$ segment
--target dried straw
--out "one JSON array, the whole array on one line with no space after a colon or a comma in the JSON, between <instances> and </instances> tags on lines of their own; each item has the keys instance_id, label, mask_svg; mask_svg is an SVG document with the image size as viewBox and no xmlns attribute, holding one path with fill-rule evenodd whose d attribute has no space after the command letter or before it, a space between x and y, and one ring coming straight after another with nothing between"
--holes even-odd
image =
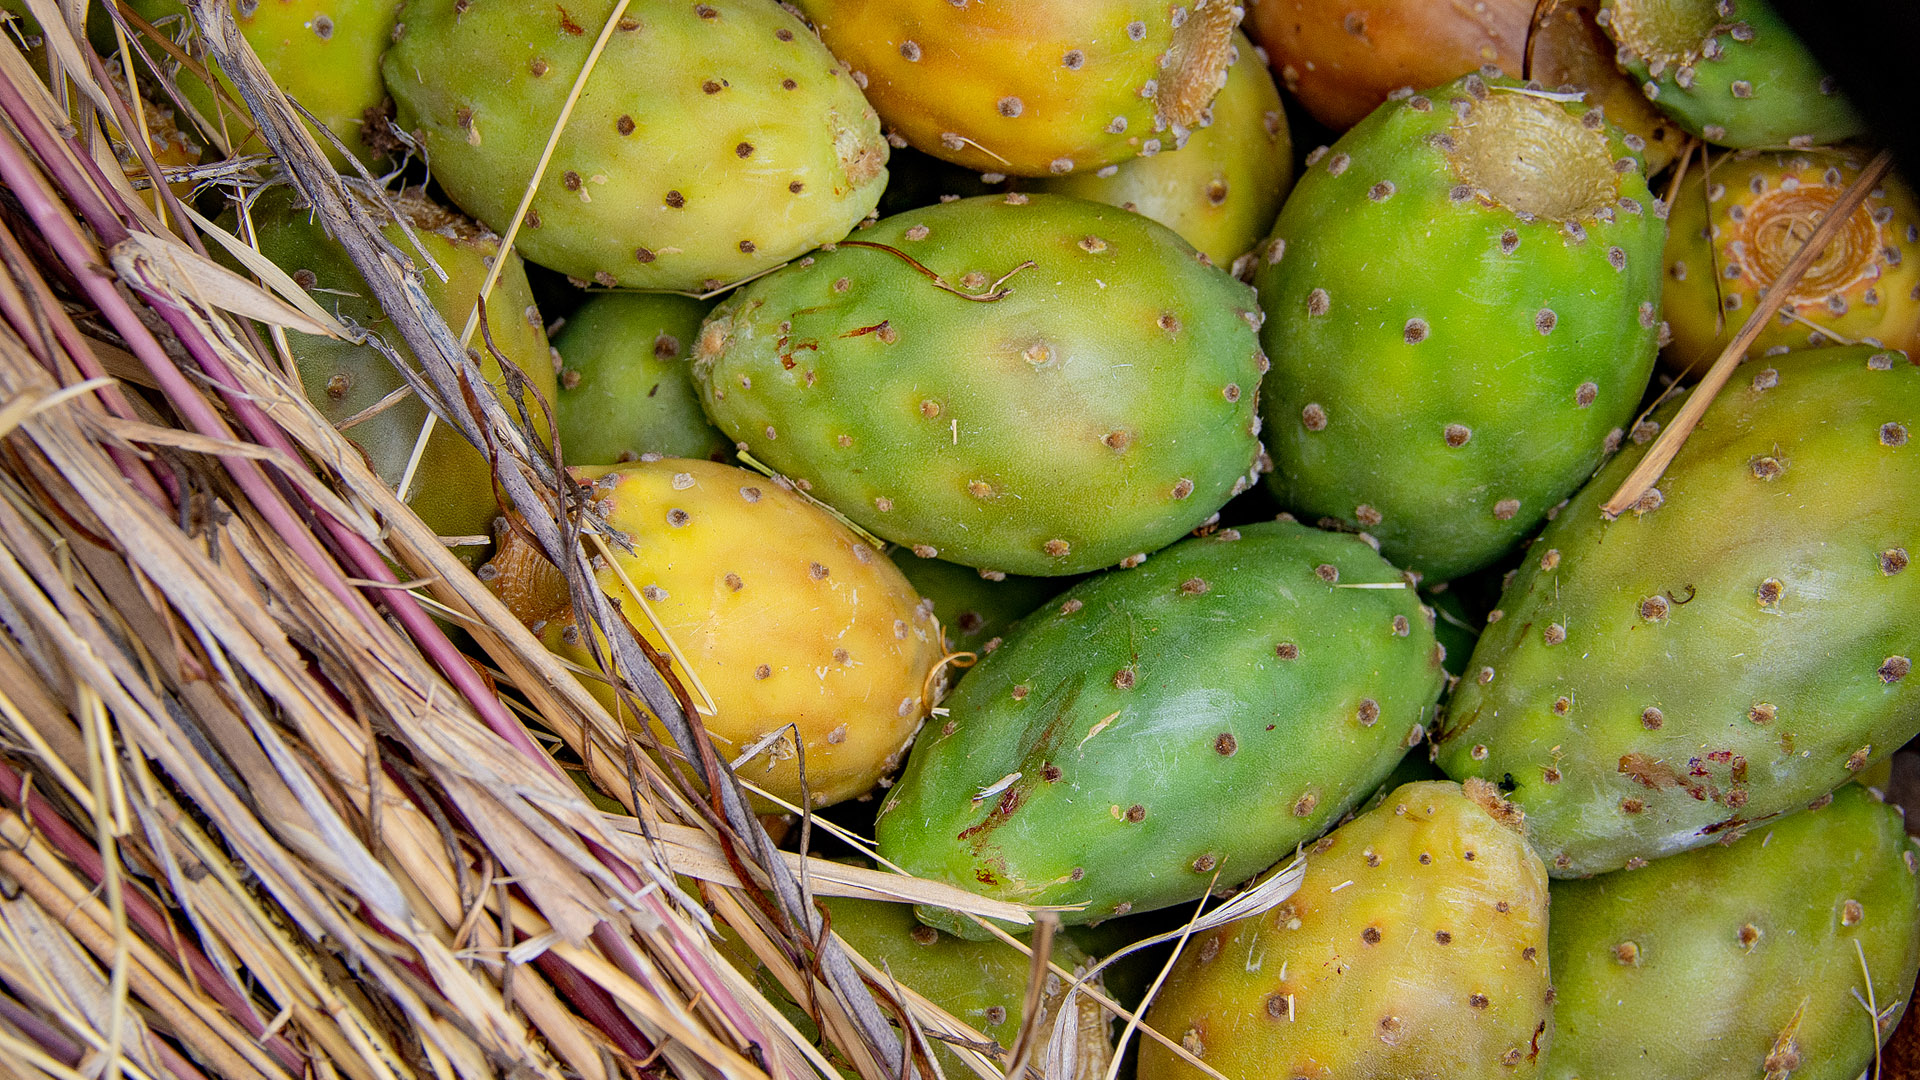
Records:
<instances>
[{"instance_id":1,"label":"dried straw","mask_svg":"<svg viewBox=\"0 0 1920 1080\"><path fill-rule=\"evenodd\" d=\"M1617 490L1600 509L1609 520L1635 505L1662 475L1751 346L1788 299L1799 281L1826 249L1848 219L1892 168L1892 152L1881 150L1828 211L1775 282L1760 299L1753 312L1703 376L1689 398Z\"/></svg>"},{"instance_id":2,"label":"dried straw","mask_svg":"<svg viewBox=\"0 0 1920 1080\"><path fill-rule=\"evenodd\" d=\"M1027 1023L1015 1048L1001 1048L838 940L824 925L815 896L849 896L952 907L999 934L1048 915L892 872L853 868L777 850L664 658L648 652L594 581L587 553L618 543L560 470L536 395L503 405L420 285L425 256L390 243L239 35L225 0L190 0L191 46L113 6L117 56L223 151L265 151L183 171L160 168L142 136L128 139L149 206L105 130L145 134L150 113L122 92L82 33L84 10L27 0L44 33L51 86L12 43L0 44L0 568L0 1077L424 1080L661 1076L763 1079L940 1076L931 1043L946 1042L981 1080L1011 1073L1068 1080L1073 1054L1042 1054L1041 985L1076 975L1051 963L1047 920L1036 938ZM306 401L282 349L286 332L355 336L258 252L174 197L166 183L186 178L243 195L276 177L291 183L354 260L418 368L376 339L435 417L484 450L526 533L567 576L577 614L600 628L623 715L655 717L669 742L611 716L373 473L358 451ZM714 947L722 930L744 947L788 999L808 1005L820 1034L807 1034ZM196 116L172 80L205 79L212 65L232 79L219 117ZM626 814L602 812L553 757L562 750ZM1134 1024L1140 1019L1088 983L1076 992ZM456 650L441 622L466 629L485 661ZM252 274L237 274L209 257L209 241ZM1140 1031L1193 1061L1179 1043L1141 1024Z\"/></svg>"}]
</instances>

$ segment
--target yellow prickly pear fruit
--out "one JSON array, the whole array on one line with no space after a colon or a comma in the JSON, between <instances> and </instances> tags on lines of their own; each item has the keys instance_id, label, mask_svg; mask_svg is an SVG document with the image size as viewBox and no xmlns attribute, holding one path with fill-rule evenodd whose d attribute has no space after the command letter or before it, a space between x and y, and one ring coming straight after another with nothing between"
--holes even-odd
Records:
<instances>
[{"instance_id":1,"label":"yellow prickly pear fruit","mask_svg":"<svg viewBox=\"0 0 1920 1080\"><path fill-rule=\"evenodd\" d=\"M1182 5L1139 0L1024 0L1014 3L930 0L799 0L827 47L846 64L892 134L926 153L972 168L1022 176L1066 175L1179 148L1224 83L1231 41L1243 9L1226 0L1190 0Z\"/></svg>"},{"instance_id":2,"label":"yellow prickly pear fruit","mask_svg":"<svg viewBox=\"0 0 1920 1080\"><path fill-rule=\"evenodd\" d=\"M1527 845L1520 813L1487 781L1471 780L1463 787L1447 782L1408 783L1310 848L1299 890L1276 908L1193 937L1145 1019L1229 1080L1520 1080L1537 1076L1549 1045L1552 1002L1546 951L1548 891L1545 866ZM1147 1042L1140 1053L1139 1080L1188 1080L1203 1074L1156 1044Z\"/></svg>"},{"instance_id":3,"label":"yellow prickly pear fruit","mask_svg":"<svg viewBox=\"0 0 1920 1080\"><path fill-rule=\"evenodd\" d=\"M1675 197L1669 218L1663 312L1673 334L1664 358L1673 368L1704 371L1778 280L1798 250L1866 165L1866 154L1844 149L1785 152L1742 152L1714 159L1710 169L1691 170ZM1834 240L1794 286L1782 309L1750 347L1749 355L1764 355L1831 344L1870 344L1920 354L1920 202L1903 178L1889 174L1852 213Z\"/></svg>"},{"instance_id":4,"label":"yellow prickly pear fruit","mask_svg":"<svg viewBox=\"0 0 1920 1080\"><path fill-rule=\"evenodd\" d=\"M571 470L576 480L591 485L591 505L631 546L595 560L598 580L642 639L674 660L673 672L705 714L701 718L722 760L733 763L751 748L759 752L735 765L740 777L793 804L803 799L801 765L805 764L805 797L819 807L865 794L894 769L931 704L932 674L942 655L936 623L897 567L830 514L760 474L704 460L666 459ZM513 530L507 530L498 555L479 572L552 651L591 671L596 662L573 616L560 574ZM587 685L617 715L623 714L606 682L588 678Z\"/></svg>"},{"instance_id":5,"label":"yellow prickly pear fruit","mask_svg":"<svg viewBox=\"0 0 1920 1080\"><path fill-rule=\"evenodd\" d=\"M1226 83L1210 107L1204 126L1194 131L1183 148L1136 160L1040 181L1036 188L1119 206L1167 225L1220 266L1230 265L1267 235L1293 182L1291 138L1279 92L1263 58L1245 36L1236 31Z\"/></svg>"},{"instance_id":6,"label":"yellow prickly pear fruit","mask_svg":"<svg viewBox=\"0 0 1920 1080\"><path fill-rule=\"evenodd\" d=\"M234 0L234 18L239 31L277 85L342 142L351 155L373 164L395 147L393 138L386 130L382 106L387 97L378 62L394 36L400 4L393 0ZM219 89L183 71L175 79L183 97L217 131L226 131L236 139L235 152L258 153L266 149L250 131L254 126L238 91L211 60L198 40L188 39L188 50L206 61ZM129 0L128 6L166 32L178 33L179 25L192 22L181 0ZM321 149L336 168L347 168L347 159L324 135L314 132Z\"/></svg>"}]
</instances>

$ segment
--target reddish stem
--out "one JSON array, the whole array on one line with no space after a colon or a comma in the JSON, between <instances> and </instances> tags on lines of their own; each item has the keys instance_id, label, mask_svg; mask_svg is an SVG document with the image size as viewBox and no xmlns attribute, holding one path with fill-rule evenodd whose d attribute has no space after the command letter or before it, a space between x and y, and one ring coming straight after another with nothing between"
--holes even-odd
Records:
<instances>
[{"instance_id":1,"label":"reddish stem","mask_svg":"<svg viewBox=\"0 0 1920 1080\"><path fill-rule=\"evenodd\" d=\"M129 883L122 883L122 895L128 919L156 949L184 959L195 980L205 992L229 1012L257 1040L264 1036L267 1028L246 997L239 992L195 943L178 935L169 920L149 898ZM23 805L20 794L27 790L25 776L0 759L0 800L23 816L43 836L49 847L74 864L84 879L98 886L105 878L100 852L43 795L29 790ZM266 1038L263 1046L293 1074L301 1075L304 1063L303 1055L279 1034Z\"/></svg>"}]
</instances>

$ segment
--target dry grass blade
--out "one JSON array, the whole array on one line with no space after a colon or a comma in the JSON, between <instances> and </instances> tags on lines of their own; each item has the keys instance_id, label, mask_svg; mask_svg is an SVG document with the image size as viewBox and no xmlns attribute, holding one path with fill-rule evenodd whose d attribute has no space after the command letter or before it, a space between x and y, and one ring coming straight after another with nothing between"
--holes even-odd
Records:
<instances>
[{"instance_id":1,"label":"dry grass blade","mask_svg":"<svg viewBox=\"0 0 1920 1080\"><path fill-rule=\"evenodd\" d=\"M1780 310L1800 280L1872 190L1892 168L1892 153L1881 150L1833 205L1710 368L1686 402L1615 493L1600 509L1609 520L1633 507L1660 478L1757 337Z\"/></svg>"},{"instance_id":2,"label":"dry grass blade","mask_svg":"<svg viewBox=\"0 0 1920 1080\"><path fill-rule=\"evenodd\" d=\"M1018 1078L1024 1075L1029 1061L1035 1051L1043 1018L1042 1005L1045 999L1045 987L1050 974L1049 968L1052 954L1052 941L1060 925L1056 916L1046 915L1038 919L1030 944L1030 968L1021 1021L1014 1044L1010 1051L1007 1075ZM1077 1011L1064 1007L1059 1010L1061 1015L1077 1015ZM1070 994L1062 1002L1071 1004Z\"/></svg>"},{"instance_id":3,"label":"dry grass blade","mask_svg":"<svg viewBox=\"0 0 1920 1080\"><path fill-rule=\"evenodd\" d=\"M254 114L262 139L287 162L302 193L330 234L340 241L419 362L443 403L463 403L446 414L473 444L488 449L501 491L513 502L542 552L566 574L579 621L600 629L612 654L606 663L644 703L644 711L658 719L716 798L714 810L731 842L766 869L774 898L800 938L819 941L821 922L764 831L732 774L720 768L710 742L640 645L630 627L596 585L567 503L568 483L541 451L541 442L491 394L465 395L461 387L483 385L477 366L409 274L407 264L384 240L326 165L312 139L240 37L228 6L215 0L192 0L191 9L212 51ZM883 1058L897 1058L900 1042L842 950L828 939L820 949L820 963L834 992L849 1007L861 1034ZM485 700L475 700L490 725L507 738L519 729L502 707L491 712ZM481 699L487 695L458 670L445 671L464 694ZM539 752L520 736L527 754ZM396 614L418 613L404 605Z\"/></svg>"},{"instance_id":4,"label":"dry grass blade","mask_svg":"<svg viewBox=\"0 0 1920 1080\"><path fill-rule=\"evenodd\" d=\"M0 71L0 103L14 127L0 136L0 168L15 199L0 218L0 716L0 803L14 809L0 879L23 886L100 975L89 997L76 973L55 996L0 951L0 1035L27 1044L13 1059L68 1063L79 1046L98 1053L89 1074L198 1080L197 1060L233 1077L347 1076L357 1080L576 1075L605 1080L659 1059L685 1077L803 1075L814 1069L763 999L740 997L700 929L663 897L675 879L646 846L612 829L562 774L474 712L506 711L411 602L372 543L387 527L405 536L409 554L481 596L486 594L251 345L229 310L312 331L324 327L167 236L77 144L40 84L11 62ZM79 287L188 430L165 427L144 400L115 413L116 386L97 377L96 348L44 294ZM514 629L501 653L536 671L550 656L497 611L493 623ZM23 225L43 238L60 273L49 282L14 240ZM560 698L553 715L582 729L609 723L587 699ZM121 245L124 292L107 286L105 245ZM157 1044L142 1024L149 1015L165 1021Z\"/></svg>"}]
</instances>

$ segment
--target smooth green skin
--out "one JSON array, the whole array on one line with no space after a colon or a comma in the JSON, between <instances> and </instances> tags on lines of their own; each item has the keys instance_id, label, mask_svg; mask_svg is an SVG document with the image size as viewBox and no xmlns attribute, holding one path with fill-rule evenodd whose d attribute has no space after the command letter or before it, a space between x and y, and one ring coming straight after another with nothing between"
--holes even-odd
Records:
<instances>
[{"instance_id":1,"label":"smooth green skin","mask_svg":"<svg viewBox=\"0 0 1920 1080\"><path fill-rule=\"evenodd\" d=\"M1866 123L1837 89L1822 89L1833 85L1818 61L1765 0L1734 0L1732 17L1717 16L1715 0L1636 0L1640 6L1670 9L1676 21L1696 22L1713 30L1691 53L1692 86L1684 89L1677 80L1683 65L1669 62L1655 78L1646 59L1624 45L1616 56L1621 68L1639 81L1652 103L1688 132L1719 145L1734 148L1809 146L1832 143L1866 133ZM1604 0L1600 14L1602 26L1618 45L1621 37L1612 17L1619 0ZM1751 97L1735 97L1731 87L1737 80L1751 84ZM1720 59L1707 59L1701 51L1709 38L1718 44ZM1752 39L1742 43L1731 34L1736 25L1752 29Z\"/></svg>"},{"instance_id":2,"label":"smooth green skin","mask_svg":"<svg viewBox=\"0 0 1920 1080\"><path fill-rule=\"evenodd\" d=\"M1615 208L1612 221L1587 220L1584 243L1571 239L1546 217L1528 223L1502 205L1449 198L1459 181L1444 151L1426 141L1457 127L1451 99L1472 100L1463 80L1410 99L1387 103L1346 134L1304 174L1282 212L1254 280L1267 316L1261 336L1274 365L1264 384L1267 445L1276 465L1269 481L1278 497L1307 520L1330 517L1374 534L1388 558L1437 582L1492 564L1535 529L1551 507L1580 486L1607 452L1610 432L1629 422L1654 367L1665 229L1634 155L1611 126L1604 129L1611 159L1634 161L1629 171L1613 174L1618 196L1635 202ZM1424 340L1409 344L1404 327L1416 317L1430 326ZM1471 430L1464 446L1449 446L1445 431L1455 423ZM1314 289L1327 290L1329 309L1317 317L1308 308ZM1384 180L1396 185L1392 196L1376 202L1368 191ZM1310 403L1327 416L1323 431L1307 426ZM1543 309L1558 317L1550 334L1536 328ZM1591 381L1598 394L1583 407L1577 392ZM1501 251L1507 229L1519 238L1510 255ZM1624 270L1609 265L1612 247L1624 253ZM1503 520L1499 504L1512 498L1519 508ZM1518 85L1490 78L1489 87Z\"/></svg>"},{"instance_id":3,"label":"smooth green skin","mask_svg":"<svg viewBox=\"0 0 1920 1080\"><path fill-rule=\"evenodd\" d=\"M1743 367L1710 407L1658 484L1662 505L1606 523L1599 510L1646 451L1637 445L1607 465L1537 539L1500 601L1501 618L1487 627L1437 734L1439 764L1453 777L1480 776L1506 785L1528 815L1531 838L1556 877L1596 874L1708 844L1743 825L1804 806L1920 733L1920 674L1879 674L1888 657L1920 658L1920 568L1883 572L1883 551L1920 552L1920 441L1882 445L1883 423L1920 433L1920 368L1884 350L1856 347L1790 353ZM1759 479L1752 463L1765 456L1785 465L1775 479ZM1782 595L1770 606L1759 596L1767 579L1779 581ZM1760 370L1778 371L1775 389L1753 387ZM1549 626L1564 627L1565 641L1547 645ZM1749 718L1756 704L1773 706L1773 718ZM1661 711L1654 731L1642 717L1650 706ZM1655 415L1671 420L1677 401Z\"/></svg>"},{"instance_id":4,"label":"smooth green skin","mask_svg":"<svg viewBox=\"0 0 1920 1080\"><path fill-rule=\"evenodd\" d=\"M999 581L984 579L977 570L936 559L922 559L898 548L889 554L920 596L930 603L950 649L978 652L989 642L1002 637L1013 625L1065 589L1069 583L1053 578L1037 578L1009 575Z\"/></svg>"},{"instance_id":5,"label":"smooth green skin","mask_svg":"<svg viewBox=\"0 0 1920 1080\"><path fill-rule=\"evenodd\" d=\"M327 127L353 155L371 164L385 157L361 138L368 110L379 110L387 96L379 61L391 42L399 14L400 0L239 0L235 4L235 23L277 85ZM218 98L205 82L184 74L176 81L185 99L218 133L222 131L220 112L226 113L225 131L238 134L254 126L238 92L222 73L218 77L226 98ZM185 5L176 0L128 0L128 6L151 22L187 18ZM335 168L346 168L347 160L317 131L314 137ZM266 148L257 141L242 141L234 148L236 153L264 153ZM195 55L205 60L204 50L196 48ZM171 31L176 26L171 21L161 28Z\"/></svg>"},{"instance_id":6,"label":"smooth green skin","mask_svg":"<svg viewBox=\"0 0 1920 1080\"><path fill-rule=\"evenodd\" d=\"M1255 337L1256 303L1250 288L1200 261L1193 249L1166 227L1120 209L1061 196L1012 194L933 206L887 218L849 242L748 285L718 307L703 329L693 368L709 417L755 456L879 537L965 565L1039 577L1081 573L1159 549L1197 526L1248 485L1258 449L1255 397L1265 362ZM999 300L967 300L920 275L902 252L974 297L1010 272Z\"/></svg>"},{"instance_id":7,"label":"smooth green skin","mask_svg":"<svg viewBox=\"0 0 1920 1080\"><path fill-rule=\"evenodd\" d=\"M801 21L770 0L712 0L705 4L635 0L599 58L550 161L515 246L530 260L582 280L643 289L705 291L759 273L842 236L873 209L885 184L887 148L876 116L838 64ZM435 176L454 203L499 231L509 223L587 54L614 7L610 0L556 6L539 0L488 0L457 16L454 0L410 0L402 32L383 62L402 127L421 138Z\"/></svg>"},{"instance_id":8,"label":"smooth green skin","mask_svg":"<svg viewBox=\"0 0 1920 1080\"><path fill-rule=\"evenodd\" d=\"M1191 901L1218 885L1246 880L1329 826L1376 787L1419 737L1444 678L1433 637L1411 589L1339 587L1404 580L1361 539L1272 521L1184 541L1132 571L1114 571L1083 583L1025 622L971 671L949 699L947 722L923 730L876 823L880 854L910 871L1009 901L1086 906L1062 915L1069 925ZM980 933L959 915L922 907L920 918L955 933ZM1020 779L984 800L977 795L1017 771ZM1338 585L1315 572L1322 564L1338 569ZM1296 659L1276 655L1284 643L1297 647Z\"/></svg>"},{"instance_id":9,"label":"smooth green skin","mask_svg":"<svg viewBox=\"0 0 1920 1080\"><path fill-rule=\"evenodd\" d=\"M823 899L834 929L855 951L957 1018L993 1039L1004 1050L1015 1045L1022 1018L1031 962L1027 955L998 940L970 941L937 931L918 922L907 905L840 897ZM1051 961L1070 972L1090 966L1090 958L1069 937L1055 936ZM949 1079L972 1075L970 1068L942 1043L934 1042L935 1054Z\"/></svg>"},{"instance_id":10,"label":"smooth green skin","mask_svg":"<svg viewBox=\"0 0 1920 1080\"><path fill-rule=\"evenodd\" d=\"M1870 999L1885 1015L1878 1037L1890 1036L1904 1010L1920 966L1920 889L1916 888L1914 853L1898 812L1858 785L1846 785L1824 809L1793 814L1728 847L1712 846L1629 871L1553 884L1550 946L1557 992L1555 1041L1542 1075L1550 1080L1747 1080L1762 1077L1780 1034L1794 1024L1799 1059L1791 1080L1854 1080L1873 1063L1875 1039L1862 1002ZM1635 963L1622 963L1615 949L1625 941L1635 944ZM1860 905L1861 920L1846 926L1846 902ZM1740 938L1748 925L1759 933L1749 948ZM1862 977L1862 962L1873 975L1870 992Z\"/></svg>"},{"instance_id":11,"label":"smooth green skin","mask_svg":"<svg viewBox=\"0 0 1920 1080\"><path fill-rule=\"evenodd\" d=\"M692 383L689 358L708 304L690 298L667 294L609 293L596 295L576 310L552 341L561 358L557 412L563 456L568 465L603 465L637 459L645 454L726 461L733 444L707 421Z\"/></svg>"},{"instance_id":12,"label":"smooth green skin","mask_svg":"<svg viewBox=\"0 0 1920 1080\"><path fill-rule=\"evenodd\" d=\"M1266 236L1293 182L1292 145L1282 102L1271 73L1243 33L1235 32L1237 56L1211 106L1212 124L1193 131L1183 147L1111 166L1032 182L1034 188L1121 206L1168 226L1221 266L1227 266Z\"/></svg>"},{"instance_id":13,"label":"smooth green skin","mask_svg":"<svg viewBox=\"0 0 1920 1080\"><path fill-rule=\"evenodd\" d=\"M1408 783L1307 849L1300 889L1272 909L1193 936L1147 1012L1147 1022L1178 1041L1229 1080L1534 1080L1553 1036L1548 940L1548 879L1538 859L1485 791L1471 796L1450 781ZM1155 1042L1142 1044L1138 1080L1194 1080L1205 1075Z\"/></svg>"},{"instance_id":14,"label":"smooth green skin","mask_svg":"<svg viewBox=\"0 0 1920 1080\"><path fill-rule=\"evenodd\" d=\"M379 335L411 363L414 359L345 253L304 210L296 209L286 188L263 195L251 212L260 252L288 273L312 272L317 282L308 288L317 301L338 317ZM451 536L487 535L498 510L490 467L480 452L448 425L436 423L411 486L409 505L437 534ZM308 398L329 422L338 423L372 406L404 383L390 363L372 347L289 331L287 341ZM427 272L421 284L452 327L464 324L498 241L466 221L427 203L415 192L394 199L404 211L415 210L414 227L423 247L448 274L447 283ZM544 329L520 260L511 254L488 303L488 328L495 346L525 374L529 388L551 403L556 390ZM409 397L345 431L386 484L397 488L428 412L416 396ZM482 348L481 372L510 411L514 409L496 360ZM410 242L396 223L382 230L400 250L411 252ZM529 397L525 407L538 425L542 414L539 403ZM477 555L483 548L461 547L458 552Z\"/></svg>"},{"instance_id":15,"label":"smooth green skin","mask_svg":"<svg viewBox=\"0 0 1920 1080\"><path fill-rule=\"evenodd\" d=\"M978 942L959 939L919 924L905 905L843 897L822 897L818 902L825 908L832 929L855 951L893 977L901 987L911 989L995 1041L1003 1052L1016 1044L1031 966L1028 956L996 939ZM811 1039L819 1036L818 1025L756 959L730 928L720 924L720 954L755 980L762 993ZM1091 956L1065 934L1054 937L1052 962L1073 973L1091 964ZM951 1080L974 1075L968 1065L942 1041L930 1039L942 1070ZM858 1080L859 1073L829 1041L820 1048L849 1080ZM1040 1028L1043 1048L1055 1002L1049 997L1044 1006L1048 1022ZM1098 989L1106 981L1103 976L1089 983ZM1082 1078L1097 1075L1097 1071L1075 1073Z\"/></svg>"}]
</instances>

